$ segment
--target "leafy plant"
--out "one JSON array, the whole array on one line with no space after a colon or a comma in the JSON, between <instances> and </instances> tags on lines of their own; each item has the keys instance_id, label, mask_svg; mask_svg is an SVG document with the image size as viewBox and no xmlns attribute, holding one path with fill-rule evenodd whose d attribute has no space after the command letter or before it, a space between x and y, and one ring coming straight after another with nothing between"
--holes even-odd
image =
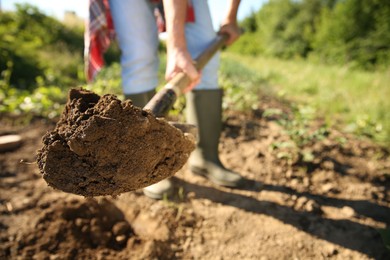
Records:
<instances>
[{"instance_id":1,"label":"leafy plant","mask_svg":"<svg viewBox=\"0 0 390 260\"><path fill-rule=\"evenodd\" d=\"M278 121L285 129L290 138L296 143L298 147L302 147L307 144L319 140L323 140L327 136L328 132L326 125L315 129L311 129L310 125L316 115L315 110L309 106L298 105L293 107L293 118L284 118Z\"/></svg>"},{"instance_id":2,"label":"leafy plant","mask_svg":"<svg viewBox=\"0 0 390 260\"><path fill-rule=\"evenodd\" d=\"M123 94L121 86L121 74L120 64L114 62L111 66L106 66L98 73L94 82L83 87L94 92L100 95L108 94L112 94L116 95L121 98L123 98Z\"/></svg>"},{"instance_id":3,"label":"leafy plant","mask_svg":"<svg viewBox=\"0 0 390 260\"><path fill-rule=\"evenodd\" d=\"M253 70L250 69L243 64L228 58L225 58L221 60L221 65L219 77L220 84L223 89L225 94L223 106L226 109L233 109L241 111L247 111L251 109L257 109L259 102L259 98L260 92L264 87L266 81L261 77Z\"/></svg>"},{"instance_id":4,"label":"leafy plant","mask_svg":"<svg viewBox=\"0 0 390 260\"><path fill-rule=\"evenodd\" d=\"M312 128L312 123L316 115L315 111L312 107L306 106L292 106L292 115L283 112L279 109L268 109L263 112L263 116L267 118L276 118L277 122L282 126L290 139L282 142L275 142L271 144L271 149L277 151L276 158L287 160L291 165L298 157L304 162L312 162L314 159L314 155L312 151L306 147L306 145L326 138L328 131L326 126L316 127Z\"/></svg>"},{"instance_id":5,"label":"leafy plant","mask_svg":"<svg viewBox=\"0 0 390 260\"><path fill-rule=\"evenodd\" d=\"M9 98L2 99L0 103L0 113L7 113L13 115L20 115L22 114L31 116L41 116L49 118L53 118L58 116L61 112L66 99L66 94L61 88L54 86L37 87L33 92L11 88L2 93Z\"/></svg>"}]
</instances>

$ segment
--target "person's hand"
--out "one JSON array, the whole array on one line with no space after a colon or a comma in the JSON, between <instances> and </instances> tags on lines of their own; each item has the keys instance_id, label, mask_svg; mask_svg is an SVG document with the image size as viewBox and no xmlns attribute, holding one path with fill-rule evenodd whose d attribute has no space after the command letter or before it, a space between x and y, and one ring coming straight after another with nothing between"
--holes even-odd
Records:
<instances>
[{"instance_id":1,"label":"person's hand","mask_svg":"<svg viewBox=\"0 0 390 260\"><path fill-rule=\"evenodd\" d=\"M171 80L176 74L180 72L184 72L190 79L191 83L183 92L187 92L193 89L200 81L200 74L195 67L192 59L188 51L189 50L177 48L171 48L168 52L166 72L165 77L167 81Z\"/></svg>"},{"instance_id":2,"label":"person's hand","mask_svg":"<svg viewBox=\"0 0 390 260\"><path fill-rule=\"evenodd\" d=\"M239 38L241 34L241 30L238 25L236 21L232 21L226 20L226 21L222 23L219 31L218 34L227 34L229 37L226 43L226 45L230 45L234 42Z\"/></svg>"}]
</instances>

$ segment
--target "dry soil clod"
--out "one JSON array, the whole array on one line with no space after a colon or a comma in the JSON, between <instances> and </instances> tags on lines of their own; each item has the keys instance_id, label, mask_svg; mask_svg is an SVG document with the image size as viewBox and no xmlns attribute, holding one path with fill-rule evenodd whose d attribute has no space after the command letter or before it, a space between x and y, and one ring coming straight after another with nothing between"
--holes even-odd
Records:
<instances>
[{"instance_id":1,"label":"dry soil clod","mask_svg":"<svg viewBox=\"0 0 390 260\"><path fill-rule=\"evenodd\" d=\"M193 139L171 125L164 119L155 117L149 112L132 105L131 101L121 101L113 95L100 96L92 92L80 89L72 89L69 93L68 101L61 117L54 130L46 134L43 138L43 147L38 151L37 162L44 179L52 187L67 192L86 196L115 195L145 187L173 175L184 165L194 147Z\"/></svg>"}]
</instances>

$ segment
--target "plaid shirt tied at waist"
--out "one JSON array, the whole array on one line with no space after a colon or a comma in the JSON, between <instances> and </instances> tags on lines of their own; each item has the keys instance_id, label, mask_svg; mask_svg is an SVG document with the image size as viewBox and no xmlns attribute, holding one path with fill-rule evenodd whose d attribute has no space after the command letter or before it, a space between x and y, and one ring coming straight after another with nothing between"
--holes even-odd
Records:
<instances>
[{"instance_id":1,"label":"plaid shirt tied at waist","mask_svg":"<svg viewBox=\"0 0 390 260\"><path fill-rule=\"evenodd\" d=\"M108 0L89 0L89 17L86 22L86 26L84 38L85 43L84 53L86 78L88 82L91 82L104 65L104 60L103 55L110 45L111 41L115 39L115 32L111 14ZM159 33L165 31L165 24L163 10L161 0L149 0L156 5L154 12ZM188 0L187 21L185 22L194 22L195 18L194 12L191 1L192 0Z\"/></svg>"}]
</instances>

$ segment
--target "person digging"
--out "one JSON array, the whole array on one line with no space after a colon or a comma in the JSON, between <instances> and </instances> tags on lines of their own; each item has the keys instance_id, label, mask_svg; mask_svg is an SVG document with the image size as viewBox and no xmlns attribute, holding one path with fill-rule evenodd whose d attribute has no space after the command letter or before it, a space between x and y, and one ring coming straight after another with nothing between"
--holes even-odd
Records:
<instances>
[{"instance_id":1,"label":"person digging","mask_svg":"<svg viewBox=\"0 0 390 260\"><path fill-rule=\"evenodd\" d=\"M188 160L189 168L193 173L204 176L217 185L232 187L237 187L242 182L242 177L237 173L224 167L219 158L218 146L222 127L222 91L218 86L219 54L215 55L200 73L195 68L193 60L216 36L212 23L209 7L206 0L187 1L179 0L163 0L167 38L167 60L166 79L169 80L179 72L183 72L188 75L192 82L186 94L186 122L198 126L198 138L195 149ZM130 99L135 106L144 107L155 94L155 88L158 83L158 57L157 53L158 41L158 30L155 19L156 5L149 0L134 0L118 1L112 0L104 7L109 8L121 51L121 62L123 91L126 99ZM228 3L227 14L221 25L219 33L224 33L228 35L227 45L231 44L238 39L240 32L236 18L240 0L230 0ZM173 187L172 182L169 178L142 189L145 195L154 199L160 199L172 193Z\"/></svg>"}]
</instances>

